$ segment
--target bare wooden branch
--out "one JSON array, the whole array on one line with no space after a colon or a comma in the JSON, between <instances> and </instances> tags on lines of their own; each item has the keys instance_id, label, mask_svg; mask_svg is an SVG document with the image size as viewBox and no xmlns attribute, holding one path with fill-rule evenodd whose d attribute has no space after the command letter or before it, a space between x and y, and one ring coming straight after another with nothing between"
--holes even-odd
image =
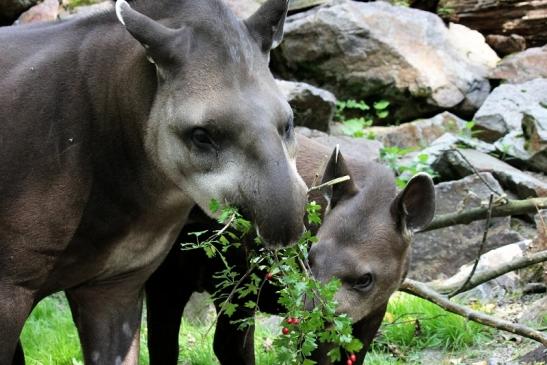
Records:
<instances>
[{"instance_id":1,"label":"bare wooden branch","mask_svg":"<svg viewBox=\"0 0 547 365\"><path fill-rule=\"evenodd\" d=\"M479 285L494 279L509 272L543 262L547 262L547 249L530 255L516 258L508 262L502 262L490 269L475 274L466 286L466 290L469 290ZM447 279L430 282L427 285L441 294L447 294L462 286L463 280L454 280L454 276Z\"/></svg>"},{"instance_id":2,"label":"bare wooden branch","mask_svg":"<svg viewBox=\"0 0 547 365\"><path fill-rule=\"evenodd\" d=\"M437 292L424 283L406 278L400 289L402 291L429 301L452 313L456 314L473 321L490 327L505 331L540 342L543 346L547 346L547 335L541 332L524 325L514 323L483 313L476 311L464 306L455 303Z\"/></svg>"},{"instance_id":3,"label":"bare wooden branch","mask_svg":"<svg viewBox=\"0 0 547 365\"><path fill-rule=\"evenodd\" d=\"M436 216L430 224L430 225L421 231L429 231L454 225L461 224L468 224L474 221L484 219L488 216L488 207L479 207L456 213L450 213ZM547 197L542 197L540 198L533 198L522 200L508 200L506 204L499 205L492 208L492 217L497 217L535 213L540 209L547 209Z\"/></svg>"}]
</instances>

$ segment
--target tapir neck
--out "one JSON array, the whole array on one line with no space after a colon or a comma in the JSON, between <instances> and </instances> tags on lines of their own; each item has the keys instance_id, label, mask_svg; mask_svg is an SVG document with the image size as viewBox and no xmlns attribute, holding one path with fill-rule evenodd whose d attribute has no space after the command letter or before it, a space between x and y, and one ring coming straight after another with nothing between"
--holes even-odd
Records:
<instances>
[{"instance_id":1,"label":"tapir neck","mask_svg":"<svg viewBox=\"0 0 547 365\"><path fill-rule=\"evenodd\" d=\"M85 41L91 44L80 46L87 54L82 58L86 63L81 65L86 75L86 88L89 92L94 115L100 116L92 120L92 141L101 145L99 150L104 158L96 159L101 171L108 171L116 177L115 181L122 181L126 190L128 182L142 190L139 195L155 195L168 193L173 195L178 189L166 179L151 161L150 153L146 151L144 140L146 133L151 129L149 117L157 89L157 78L154 65L147 60L144 49L124 28L116 19L109 18L109 22L101 23L98 28L91 29Z\"/></svg>"}]
</instances>

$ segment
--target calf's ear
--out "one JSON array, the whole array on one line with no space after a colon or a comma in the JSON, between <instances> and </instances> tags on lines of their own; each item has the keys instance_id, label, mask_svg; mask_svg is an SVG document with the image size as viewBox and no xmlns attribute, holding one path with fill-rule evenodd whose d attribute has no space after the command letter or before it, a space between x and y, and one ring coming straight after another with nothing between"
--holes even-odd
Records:
<instances>
[{"instance_id":1,"label":"calf's ear","mask_svg":"<svg viewBox=\"0 0 547 365\"><path fill-rule=\"evenodd\" d=\"M412 231L417 231L427 227L433 218L435 211L435 192L433 182L429 175L424 173L419 173L410 179L406 186L397 196L393 202L391 208L391 212L399 223L403 223L402 229L406 228Z\"/></svg>"},{"instance_id":2,"label":"calf's ear","mask_svg":"<svg viewBox=\"0 0 547 365\"><path fill-rule=\"evenodd\" d=\"M288 9L288 0L268 0L252 15L244 21L251 34L261 48L262 52L267 53L281 42L283 35L283 29Z\"/></svg>"},{"instance_id":3,"label":"calf's ear","mask_svg":"<svg viewBox=\"0 0 547 365\"><path fill-rule=\"evenodd\" d=\"M354 195L358 192L358 189L354 182L349 169L337 145L333 151L326 165L321 184L324 184L332 180L346 176L348 176L349 180L326 186L321 189L325 198L328 202L329 208L333 208L337 203Z\"/></svg>"},{"instance_id":4,"label":"calf's ear","mask_svg":"<svg viewBox=\"0 0 547 365\"><path fill-rule=\"evenodd\" d=\"M147 57L150 62L156 64L157 68L164 71L168 66L181 59L180 55L184 53L184 44L189 38L189 31L185 28L175 30L167 27L139 12L135 10L124 0L117 0L115 6L117 18L134 38L142 44L146 51Z\"/></svg>"}]
</instances>

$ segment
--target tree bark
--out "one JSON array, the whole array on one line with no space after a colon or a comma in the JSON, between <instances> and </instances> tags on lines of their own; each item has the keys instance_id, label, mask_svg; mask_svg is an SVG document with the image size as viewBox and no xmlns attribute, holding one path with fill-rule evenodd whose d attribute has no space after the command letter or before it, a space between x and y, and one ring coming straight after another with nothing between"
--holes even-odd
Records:
<instances>
[{"instance_id":1,"label":"tree bark","mask_svg":"<svg viewBox=\"0 0 547 365\"><path fill-rule=\"evenodd\" d=\"M488 214L488 207L478 207L461 212L451 213L440 215L435 217L428 227L423 230L424 232L459 224L467 224L477 220L485 219ZM492 217L497 217L535 213L539 210L547 208L547 197L543 197L541 198L534 198L523 200L510 200L505 204L492 207Z\"/></svg>"}]
</instances>

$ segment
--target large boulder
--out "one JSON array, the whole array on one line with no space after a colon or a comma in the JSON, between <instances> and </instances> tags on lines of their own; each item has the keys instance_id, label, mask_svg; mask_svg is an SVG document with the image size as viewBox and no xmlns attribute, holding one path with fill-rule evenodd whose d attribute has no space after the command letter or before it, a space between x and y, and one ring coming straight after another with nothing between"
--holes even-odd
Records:
<instances>
[{"instance_id":1,"label":"large boulder","mask_svg":"<svg viewBox=\"0 0 547 365\"><path fill-rule=\"evenodd\" d=\"M9 25L13 23L22 13L33 6L38 3L39 0L0 0L0 25Z\"/></svg>"},{"instance_id":2,"label":"large boulder","mask_svg":"<svg viewBox=\"0 0 547 365\"><path fill-rule=\"evenodd\" d=\"M522 199L547 195L547 182L538 179L494 157L476 150L459 148L446 150L433 162L432 167L439 175L442 180L458 179L478 172L489 172L493 174L498 181L502 184L504 188L512 192Z\"/></svg>"},{"instance_id":3,"label":"large boulder","mask_svg":"<svg viewBox=\"0 0 547 365\"><path fill-rule=\"evenodd\" d=\"M542 47L530 48L523 52L517 53L502 59L502 60L491 73L490 77L493 79L498 79L510 83L521 83L538 78L547 78L547 45Z\"/></svg>"},{"instance_id":4,"label":"large boulder","mask_svg":"<svg viewBox=\"0 0 547 365\"><path fill-rule=\"evenodd\" d=\"M412 249L412 261L409 276L421 280L430 280L453 275L463 265L474 260L478 251L484 231L485 221L481 220L464 225L457 225L427 232L417 233L414 238ZM436 196L436 215L456 212L478 207L485 203L492 192L490 188L502 195L503 191L496 179L489 173L481 173L482 180L475 174L459 180L441 183L435 186ZM512 243L522 241L522 237L510 229L510 217L492 218L486 245L486 251ZM489 186L484 185L483 180L487 182Z\"/></svg>"},{"instance_id":5,"label":"large boulder","mask_svg":"<svg viewBox=\"0 0 547 365\"><path fill-rule=\"evenodd\" d=\"M330 90L339 98L347 98L373 100L380 98L390 100L392 108L389 119L405 121L447 109L469 114L479 107L488 95L490 87L486 77L498 60L481 35L460 26L446 27L439 17L433 14L414 9L391 5L385 2L369 3L341 0L290 17L286 20L284 41L273 54L272 63L274 70L286 78L303 80Z\"/></svg>"},{"instance_id":6,"label":"large boulder","mask_svg":"<svg viewBox=\"0 0 547 365\"><path fill-rule=\"evenodd\" d=\"M521 84L503 84L493 90L484 103L474 116L475 126L482 131L478 138L491 142L495 141L512 131L517 131L522 132L522 122L525 117L541 121L547 117L547 79L538 78Z\"/></svg>"},{"instance_id":7,"label":"large boulder","mask_svg":"<svg viewBox=\"0 0 547 365\"><path fill-rule=\"evenodd\" d=\"M311 128L324 131L329 131L329 125L333 117L336 110L336 97L330 92L302 82L296 82L277 80L277 84L281 91L286 97L294 112L294 119L295 125Z\"/></svg>"}]
</instances>

